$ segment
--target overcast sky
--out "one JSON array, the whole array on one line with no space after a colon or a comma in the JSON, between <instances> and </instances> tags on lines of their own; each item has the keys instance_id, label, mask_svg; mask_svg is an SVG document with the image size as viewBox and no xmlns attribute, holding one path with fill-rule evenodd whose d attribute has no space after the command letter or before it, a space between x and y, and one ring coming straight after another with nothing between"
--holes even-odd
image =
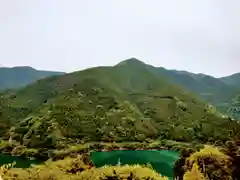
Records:
<instances>
[{"instance_id":1,"label":"overcast sky","mask_svg":"<svg viewBox=\"0 0 240 180\"><path fill-rule=\"evenodd\" d=\"M66 71L68 72L101 65L114 65L120 61L131 57L135 57L151 65L164 67L170 69L186 70L197 73L204 73L218 77L240 72L240 0L0 0L0 64L3 66L30 66L39 69Z\"/></svg>"}]
</instances>

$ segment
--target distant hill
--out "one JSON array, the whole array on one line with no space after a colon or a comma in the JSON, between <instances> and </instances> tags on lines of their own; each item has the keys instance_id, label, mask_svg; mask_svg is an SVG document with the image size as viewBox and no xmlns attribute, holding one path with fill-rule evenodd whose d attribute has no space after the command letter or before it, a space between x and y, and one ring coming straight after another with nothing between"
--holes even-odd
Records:
<instances>
[{"instance_id":1,"label":"distant hill","mask_svg":"<svg viewBox=\"0 0 240 180\"><path fill-rule=\"evenodd\" d=\"M58 148L65 145L69 142L85 141L144 141L147 139L166 139L189 142L195 141L202 142L217 140L223 142L229 139L229 130L231 130L232 135L236 135L240 129L240 125L235 121L228 119L223 119L214 107L203 101L195 95L184 88L173 83L164 75L150 68L145 63L133 58L122 62L112 67L98 67L59 76L54 76L39 80L21 89L5 93L0 96L0 136L4 138L11 137L18 142L30 148Z\"/></svg>"},{"instance_id":2,"label":"distant hill","mask_svg":"<svg viewBox=\"0 0 240 180\"><path fill-rule=\"evenodd\" d=\"M237 73L226 77L218 78L224 82L229 85L235 86L239 88L240 88L240 73Z\"/></svg>"},{"instance_id":3,"label":"distant hill","mask_svg":"<svg viewBox=\"0 0 240 180\"><path fill-rule=\"evenodd\" d=\"M0 90L15 88L19 88L31 83L35 82L37 80L51 76L64 74L63 72L59 72L47 71L37 70L31 67L23 66L19 67L14 67L10 68L2 67L0 69Z\"/></svg>"},{"instance_id":4,"label":"distant hill","mask_svg":"<svg viewBox=\"0 0 240 180\"><path fill-rule=\"evenodd\" d=\"M180 85L185 88L192 92L197 94L203 99L218 107L218 108L224 112L228 109L232 99L239 91L240 87L237 87L237 83L227 83L225 82L221 79L215 78L211 76L202 74L195 74L188 72L185 71L167 70L163 68L159 68L151 67L150 69L156 73L167 77L174 83Z\"/></svg>"},{"instance_id":5,"label":"distant hill","mask_svg":"<svg viewBox=\"0 0 240 180\"><path fill-rule=\"evenodd\" d=\"M240 73L237 73L230 76L219 78L215 78L211 76L203 74L195 74L187 71L169 70L162 67L156 67L149 65L145 64L146 67L156 75L164 76L170 80L173 84L179 85L196 94L200 96L204 100L216 106L220 110L224 112L228 110L232 100L235 96L239 94L240 90ZM20 88L36 81L37 80L51 76L60 75L65 73L61 72L55 72L51 71L37 70L31 67L24 66L22 67L4 68L0 68L0 90L3 90L15 88ZM135 61L131 63L141 64L143 65L144 63L134 58L130 59ZM120 62L118 65L123 65L127 62L129 64L129 60Z\"/></svg>"}]
</instances>

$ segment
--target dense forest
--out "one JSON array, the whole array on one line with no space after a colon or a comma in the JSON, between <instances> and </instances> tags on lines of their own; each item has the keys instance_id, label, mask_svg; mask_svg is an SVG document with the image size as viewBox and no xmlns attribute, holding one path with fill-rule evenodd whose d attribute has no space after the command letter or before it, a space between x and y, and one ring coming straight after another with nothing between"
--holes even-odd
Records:
<instances>
[{"instance_id":1,"label":"dense forest","mask_svg":"<svg viewBox=\"0 0 240 180\"><path fill-rule=\"evenodd\" d=\"M149 168L140 166L132 166L97 168L93 167L90 161L83 162L82 156L87 157L88 152L95 150L132 149L174 149L183 153L182 158L177 162L175 171L177 176L186 180L193 176L198 176L204 178L216 179L220 177L232 177L238 165L236 165L238 142L240 132L239 115L240 101L239 96L240 88L233 83L236 78L232 80L228 78L218 79L205 75L174 71L153 67L133 58L124 61L114 66L92 68L67 74L62 74L39 79L21 88L5 90L1 92L0 100L0 148L4 152L19 156L40 158L46 160L51 159L54 160L40 167L31 167L29 171L3 168L3 173L6 179L16 177L20 179L41 179L58 179L62 178L69 179L73 178L80 179L109 179L113 176L117 179L131 178L136 179L143 179L147 173L146 179L165 179ZM211 170L203 166L202 162L206 164L218 164ZM212 174L213 171L228 171L224 175L220 173ZM102 177L102 172L109 172L111 176ZM225 91L224 96L220 93L219 88ZM235 152L229 150L235 146ZM228 169L218 169L223 166ZM208 157L212 152L214 156ZM211 144L211 148L205 146ZM53 171L48 171L49 167ZM235 145L230 146L231 142Z\"/></svg>"}]
</instances>

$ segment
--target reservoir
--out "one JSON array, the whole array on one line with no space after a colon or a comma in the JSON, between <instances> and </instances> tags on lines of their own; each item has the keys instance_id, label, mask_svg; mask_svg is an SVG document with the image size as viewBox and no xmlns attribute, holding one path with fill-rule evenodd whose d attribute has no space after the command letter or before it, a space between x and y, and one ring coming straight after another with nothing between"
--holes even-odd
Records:
<instances>
[{"instance_id":1,"label":"reservoir","mask_svg":"<svg viewBox=\"0 0 240 180\"><path fill-rule=\"evenodd\" d=\"M156 171L162 175L165 176L169 177L169 179L172 179L173 175L173 166L176 160L180 157L180 153L175 151L167 150L115 150L113 151L91 152L90 156L93 163L96 167L101 167L105 165L124 165L129 164L127 165L142 164L140 165L147 164L151 164L151 165L155 171ZM6 154L0 154L0 165L16 162L15 166L13 167L18 168L27 168L31 166L31 164L40 164L43 162L39 160L37 160L25 159L21 157L13 156Z\"/></svg>"},{"instance_id":2,"label":"reservoir","mask_svg":"<svg viewBox=\"0 0 240 180\"><path fill-rule=\"evenodd\" d=\"M25 159L21 157L13 156L6 154L0 154L0 165L2 165L11 163L15 162L16 163L14 167L17 168L26 168L30 167L31 164L39 164L42 162L38 160Z\"/></svg>"},{"instance_id":3,"label":"reservoir","mask_svg":"<svg viewBox=\"0 0 240 180\"><path fill-rule=\"evenodd\" d=\"M176 160L180 157L180 153L175 151L167 150L115 150L115 151L93 152L91 152L91 159L93 163L96 167L100 167L106 165L119 165L119 164L123 165L127 164L131 165L138 164L144 164L148 163L152 165L153 169L158 172L163 176L167 176L171 179L173 176L173 166Z\"/></svg>"}]
</instances>

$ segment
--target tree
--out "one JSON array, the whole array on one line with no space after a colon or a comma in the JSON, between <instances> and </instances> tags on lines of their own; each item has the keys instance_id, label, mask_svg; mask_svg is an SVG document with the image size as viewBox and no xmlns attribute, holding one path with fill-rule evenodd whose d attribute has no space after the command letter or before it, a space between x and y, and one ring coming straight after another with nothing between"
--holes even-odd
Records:
<instances>
[{"instance_id":1,"label":"tree","mask_svg":"<svg viewBox=\"0 0 240 180\"><path fill-rule=\"evenodd\" d=\"M240 95L237 95L232 101L231 106L229 110L229 111L231 115L234 119L239 119L240 117Z\"/></svg>"}]
</instances>

